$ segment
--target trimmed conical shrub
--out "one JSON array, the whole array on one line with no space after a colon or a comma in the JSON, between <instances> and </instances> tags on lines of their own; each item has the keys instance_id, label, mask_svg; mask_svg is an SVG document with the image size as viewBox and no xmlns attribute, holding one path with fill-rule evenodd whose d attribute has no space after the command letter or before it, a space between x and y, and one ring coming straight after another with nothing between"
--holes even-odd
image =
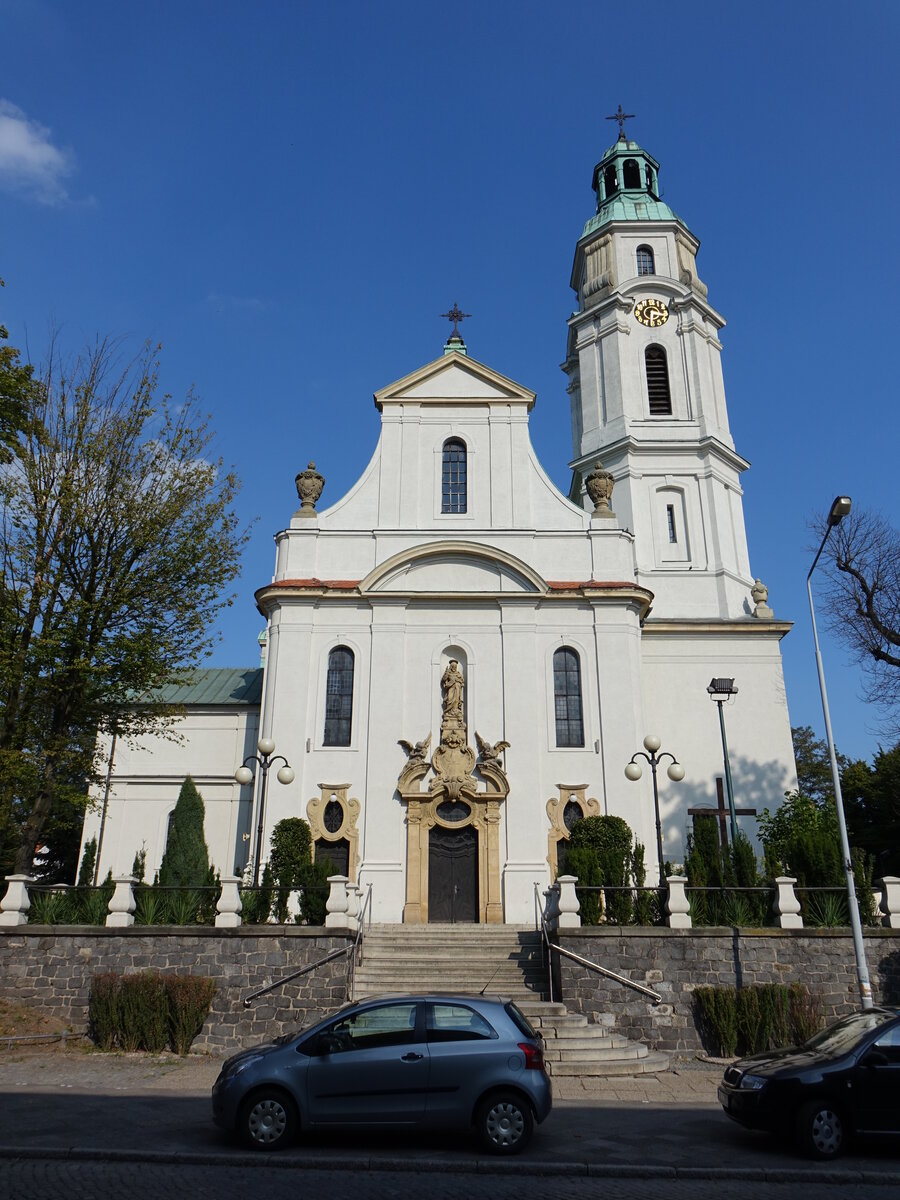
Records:
<instances>
[{"instance_id":1,"label":"trimmed conical shrub","mask_svg":"<svg viewBox=\"0 0 900 1200\"><path fill-rule=\"evenodd\" d=\"M165 853L159 870L158 883L162 887L203 888L210 883L210 868L208 851L204 836L204 802L189 775L184 781L174 810Z\"/></svg>"}]
</instances>

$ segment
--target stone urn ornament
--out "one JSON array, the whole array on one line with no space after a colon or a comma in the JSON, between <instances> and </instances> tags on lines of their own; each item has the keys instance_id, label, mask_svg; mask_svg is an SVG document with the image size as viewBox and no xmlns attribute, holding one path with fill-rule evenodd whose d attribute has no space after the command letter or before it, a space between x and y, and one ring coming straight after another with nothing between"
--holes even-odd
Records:
<instances>
[{"instance_id":1,"label":"stone urn ornament","mask_svg":"<svg viewBox=\"0 0 900 1200\"><path fill-rule=\"evenodd\" d=\"M751 596L755 605L753 612L753 616L760 619L770 619L774 616L772 608L768 604L768 589L760 579L756 579L751 589Z\"/></svg>"},{"instance_id":2,"label":"stone urn ornament","mask_svg":"<svg viewBox=\"0 0 900 1200\"><path fill-rule=\"evenodd\" d=\"M603 468L599 461L592 472L587 476L585 481L586 489L595 507L591 516L601 518L614 518L615 514L610 506L615 482L612 473Z\"/></svg>"},{"instance_id":3,"label":"stone urn ornament","mask_svg":"<svg viewBox=\"0 0 900 1200\"><path fill-rule=\"evenodd\" d=\"M294 515L308 518L316 516L315 505L322 493L325 481L323 476L315 470L315 463L310 461L306 470L298 473L294 480L301 503L301 509Z\"/></svg>"}]
</instances>

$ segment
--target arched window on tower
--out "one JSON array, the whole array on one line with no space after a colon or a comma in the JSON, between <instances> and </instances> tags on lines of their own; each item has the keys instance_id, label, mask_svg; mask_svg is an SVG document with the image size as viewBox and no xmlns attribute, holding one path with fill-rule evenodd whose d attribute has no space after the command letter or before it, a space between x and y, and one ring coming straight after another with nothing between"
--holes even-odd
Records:
<instances>
[{"instance_id":1,"label":"arched window on tower","mask_svg":"<svg viewBox=\"0 0 900 1200\"><path fill-rule=\"evenodd\" d=\"M345 646L337 646L329 652L326 685L326 701L325 724L323 744L327 746L350 746L351 734L354 658L352 651Z\"/></svg>"},{"instance_id":2,"label":"arched window on tower","mask_svg":"<svg viewBox=\"0 0 900 1200\"><path fill-rule=\"evenodd\" d=\"M655 193L655 183L653 173L651 168L649 165L645 165L645 173L646 187L649 192Z\"/></svg>"},{"instance_id":3,"label":"arched window on tower","mask_svg":"<svg viewBox=\"0 0 900 1200\"><path fill-rule=\"evenodd\" d=\"M553 659L556 742L557 747L584 747L584 740L580 669L579 657L576 651L569 647L562 647L554 653Z\"/></svg>"},{"instance_id":4,"label":"arched window on tower","mask_svg":"<svg viewBox=\"0 0 900 1200\"><path fill-rule=\"evenodd\" d=\"M617 180L615 166L611 164L605 168L604 177L606 196L610 195L618 190L618 182Z\"/></svg>"},{"instance_id":5,"label":"arched window on tower","mask_svg":"<svg viewBox=\"0 0 900 1200\"><path fill-rule=\"evenodd\" d=\"M640 167L637 161L633 159L629 159L624 161L623 172L623 180L625 189L640 189L642 185Z\"/></svg>"},{"instance_id":6,"label":"arched window on tower","mask_svg":"<svg viewBox=\"0 0 900 1200\"><path fill-rule=\"evenodd\" d=\"M467 512L467 452L465 443L461 440L453 438L444 442L442 454L442 496L441 513L463 514Z\"/></svg>"},{"instance_id":7,"label":"arched window on tower","mask_svg":"<svg viewBox=\"0 0 900 1200\"><path fill-rule=\"evenodd\" d=\"M650 246L642 245L637 248L636 254L637 268L637 273L639 276L655 274L654 254Z\"/></svg>"},{"instance_id":8,"label":"arched window on tower","mask_svg":"<svg viewBox=\"0 0 900 1200\"><path fill-rule=\"evenodd\" d=\"M645 350L645 361L649 409L650 415L671 415L672 411L666 352L661 346L652 345Z\"/></svg>"}]
</instances>

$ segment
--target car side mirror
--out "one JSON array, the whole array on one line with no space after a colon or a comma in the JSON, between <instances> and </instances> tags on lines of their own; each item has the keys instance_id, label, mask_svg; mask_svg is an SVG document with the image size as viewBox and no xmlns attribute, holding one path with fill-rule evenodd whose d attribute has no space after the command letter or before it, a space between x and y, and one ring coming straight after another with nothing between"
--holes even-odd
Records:
<instances>
[{"instance_id":1,"label":"car side mirror","mask_svg":"<svg viewBox=\"0 0 900 1200\"><path fill-rule=\"evenodd\" d=\"M884 1053L876 1048L871 1048L863 1057L861 1061L861 1066L869 1067L886 1066L889 1062L888 1056Z\"/></svg>"}]
</instances>

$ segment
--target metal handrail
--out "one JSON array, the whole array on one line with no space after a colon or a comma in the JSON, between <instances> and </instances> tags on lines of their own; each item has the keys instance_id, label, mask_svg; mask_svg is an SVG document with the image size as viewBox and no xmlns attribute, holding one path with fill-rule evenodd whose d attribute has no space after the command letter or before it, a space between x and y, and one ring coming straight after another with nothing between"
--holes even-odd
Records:
<instances>
[{"instance_id":1,"label":"metal handrail","mask_svg":"<svg viewBox=\"0 0 900 1200\"><path fill-rule=\"evenodd\" d=\"M362 961L367 914L369 926L371 925L371 912L372 884L370 883L367 889L366 898L358 915L358 924L350 961L348 976L347 999L352 999L356 968Z\"/></svg>"},{"instance_id":2,"label":"metal handrail","mask_svg":"<svg viewBox=\"0 0 900 1200\"><path fill-rule=\"evenodd\" d=\"M650 989L612 971L554 943L549 943L551 949L559 954L571 959L588 968L623 985L650 997L655 1005L662 1003L662 995Z\"/></svg>"},{"instance_id":3,"label":"metal handrail","mask_svg":"<svg viewBox=\"0 0 900 1200\"><path fill-rule=\"evenodd\" d=\"M536 908L539 915L543 943L547 948L549 989L550 1001L553 1002L552 959L551 952L554 951L559 955L566 957L602 975L651 998L655 1007L662 1002L662 996L653 990L597 964L572 951L565 949L550 940L545 912L539 896L539 885L535 882L535 894Z\"/></svg>"},{"instance_id":4,"label":"metal handrail","mask_svg":"<svg viewBox=\"0 0 900 1200\"><path fill-rule=\"evenodd\" d=\"M553 991L552 962L550 951L551 945L544 907L540 899L539 884L535 881L534 888L536 915L536 921L542 935L542 953L546 953L548 980L548 986L549 1002L554 1003Z\"/></svg>"},{"instance_id":5,"label":"metal handrail","mask_svg":"<svg viewBox=\"0 0 900 1200\"><path fill-rule=\"evenodd\" d=\"M347 946L331 952L320 959L299 969L294 971L274 982L261 988L255 990L243 998L243 1006L248 1009L254 999L278 988L289 982L310 972L325 964L351 952L354 946Z\"/></svg>"},{"instance_id":6,"label":"metal handrail","mask_svg":"<svg viewBox=\"0 0 900 1200\"><path fill-rule=\"evenodd\" d=\"M294 971L272 983L249 993L243 999L243 1007L249 1008L253 1000L315 970L325 964L345 955L352 955L348 975L348 999L352 992L352 988L355 965L361 959L366 913L371 924L371 905L372 885L369 884L365 902L358 917L358 925L353 944L338 949L329 953L316 961Z\"/></svg>"}]
</instances>

